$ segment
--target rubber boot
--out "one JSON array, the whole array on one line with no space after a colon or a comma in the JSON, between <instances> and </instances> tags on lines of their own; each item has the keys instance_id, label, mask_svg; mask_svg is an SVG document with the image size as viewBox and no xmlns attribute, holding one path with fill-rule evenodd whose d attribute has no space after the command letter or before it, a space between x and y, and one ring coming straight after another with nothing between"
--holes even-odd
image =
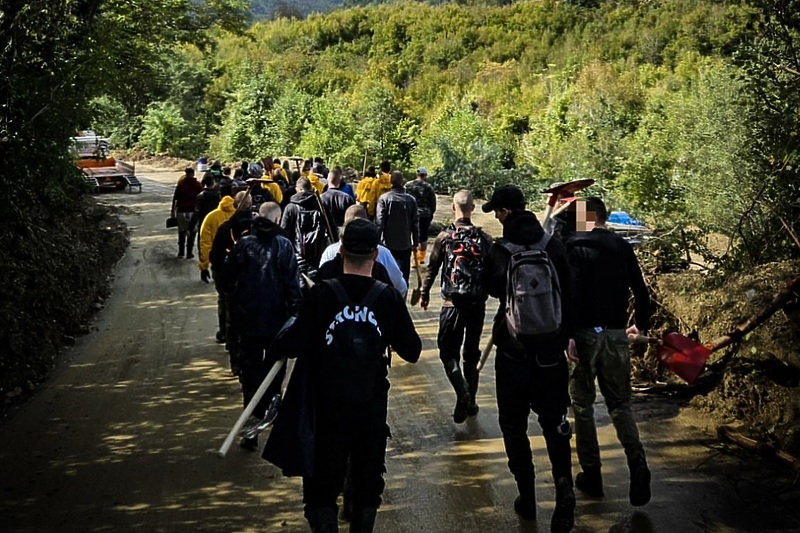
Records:
<instances>
[{"instance_id":1,"label":"rubber boot","mask_svg":"<svg viewBox=\"0 0 800 533\"><path fill-rule=\"evenodd\" d=\"M561 477L556 480L556 505L551 520L551 533L568 533L574 528L574 513L576 501L570 477Z\"/></svg>"},{"instance_id":2,"label":"rubber boot","mask_svg":"<svg viewBox=\"0 0 800 533\"><path fill-rule=\"evenodd\" d=\"M453 419L455 423L462 423L466 421L468 408L470 403L470 394L468 385L456 360L450 360L445 363L445 368L447 376L456 394L457 399L453 414Z\"/></svg>"},{"instance_id":3,"label":"rubber boot","mask_svg":"<svg viewBox=\"0 0 800 533\"><path fill-rule=\"evenodd\" d=\"M637 455L628 461L630 475L629 498L631 505L636 506L642 506L647 504L651 498L651 490L650 486L651 478L651 473L649 469L644 455Z\"/></svg>"},{"instance_id":4,"label":"rubber boot","mask_svg":"<svg viewBox=\"0 0 800 533\"><path fill-rule=\"evenodd\" d=\"M467 411L468 416L476 416L480 410L476 400L479 378L479 374L476 367L470 367L465 365L463 372L470 392L470 402Z\"/></svg>"},{"instance_id":5,"label":"rubber boot","mask_svg":"<svg viewBox=\"0 0 800 533\"><path fill-rule=\"evenodd\" d=\"M336 510L328 507L323 507L312 510L309 524L313 533L338 533L338 522Z\"/></svg>"},{"instance_id":6,"label":"rubber boot","mask_svg":"<svg viewBox=\"0 0 800 533\"><path fill-rule=\"evenodd\" d=\"M374 528L377 512L377 507L355 507L353 510L349 529L350 533L372 533Z\"/></svg>"},{"instance_id":7,"label":"rubber boot","mask_svg":"<svg viewBox=\"0 0 800 533\"><path fill-rule=\"evenodd\" d=\"M179 250L177 256L178 257L184 257L185 253L186 239L186 232L179 232L178 239L178 244Z\"/></svg>"},{"instance_id":8,"label":"rubber boot","mask_svg":"<svg viewBox=\"0 0 800 533\"><path fill-rule=\"evenodd\" d=\"M531 521L536 520L537 509L536 507L535 484L535 478L527 480L517 480L518 495L514 502L514 510L522 519Z\"/></svg>"}]
</instances>

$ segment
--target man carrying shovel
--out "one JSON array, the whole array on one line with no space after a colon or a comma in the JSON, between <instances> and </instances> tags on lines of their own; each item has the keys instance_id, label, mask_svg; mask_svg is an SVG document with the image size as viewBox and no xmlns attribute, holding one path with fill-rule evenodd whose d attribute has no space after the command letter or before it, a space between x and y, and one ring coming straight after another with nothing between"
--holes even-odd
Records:
<instances>
[{"instance_id":1,"label":"man carrying shovel","mask_svg":"<svg viewBox=\"0 0 800 533\"><path fill-rule=\"evenodd\" d=\"M594 417L595 383L597 378L618 438L624 448L630 473L629 500L634 507L647 504L651 497L650 484L651 476L631 406L631 370L628 335L644 335L650 324L649 296L637 259L631 246L626 240L605 227L608 213L605 204L598 198L589 196L586 200L587 222L595 225L589 232L571 239L567 247L574 278L575 309L574 324L575 344L569 346L568 355L575 365L570 380L570 391L575 419L576 449L582 471L576 475L575 486L590 497L600 498L604 496L600 456ZM634 325L628 327L628 303L630 291L634 297Z\"/></svg>"}]
</instances>

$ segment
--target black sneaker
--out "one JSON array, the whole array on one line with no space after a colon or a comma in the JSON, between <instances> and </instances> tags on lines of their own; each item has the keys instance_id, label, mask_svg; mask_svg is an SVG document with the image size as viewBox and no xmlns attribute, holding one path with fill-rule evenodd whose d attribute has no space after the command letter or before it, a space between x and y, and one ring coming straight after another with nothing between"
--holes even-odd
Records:
<instances>
[{"instance_id":1,"label":"black sneaker","mask_svg":"<svg viewBox=\"0 0 800 533\"><path fill-rule=\"evenodd\" d=\"M453 414L453 418L454 422L459 424L465 422L467 418L470 401L470 396L468 392L458 398L455 406Z\"/></svg>"},{"instance_id":2,"label":"black sneaker","mask_svg":"<svg viewBox=\"0 0 800 533\"><path fill-rule=\"evenodd\" d=\"M193 259L195 257L193 253L191 252L190 252L186 255L186 259Z\"/></svg>"},{"instance_id":3,"label":"black sneaker","mask_svg":"<svg viewBox=\"0 0 800 533\"><path fill-rule=\"evenodd\" d=\"M556 480L556 505L551 520L551 533L568 533L574 528L574 513L576 501L570 478L563 477Z\"/></svg>"},{"instance_id":4,"label":"black sneaker","mask_svg":"<svg viewBox=\"0 0 800 533\"><path fill-rule=\"evenodd\" d=\"M577 474L575 480L575 487L587 495L593 498L604 498L602 475L599 468L587 469Z\"/></svg>"},{"instance_id":5,"label":"black sneaker","mask_svg":"<svg viewBox=\"0 0 800 533\"><path fill-rule=\"evenodd\" d=\"M468 407L467 410L467 415L471 417L472 417L476 416L479 412L479 407L476 402L471 402Z\"/></svg>"},{"instance_id":6,"label":"black sneaker","mask_svg":"<svg viewBox=\"0 0 800 533\"><path fill-rule=\"evenodd\" d=\"M178 252L177 256L178 258L182 258L184 257L184 253L182 252Z\"/></svg>"},{"instance_id":7,"label":"black sneaker","mask_svg":"<svg viewBox=\"0 0 800 533\"><path fill-rule=\"evenodd\" d=\"M646 505L651 500L651 490L650 486L651 478L651 474L644 456L640 455L629 462L630 475L629 498L630 504L637 507Z\"/></svg>"}]
</instances>

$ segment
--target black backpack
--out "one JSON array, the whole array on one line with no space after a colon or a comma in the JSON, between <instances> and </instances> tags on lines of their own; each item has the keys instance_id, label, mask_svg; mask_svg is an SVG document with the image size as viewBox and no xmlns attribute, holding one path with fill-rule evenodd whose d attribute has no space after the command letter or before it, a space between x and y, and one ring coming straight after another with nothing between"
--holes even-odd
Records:
<instances>
[{"instance_id":1,"label":"black backpack","mask_svg":"<svg viewBox=\"0 0 800 533\"><path fill-rule=\"evenodd\" d=\"M456 227L452 226L448 230L450 234L445 240L445 253L442 272L442 293L444 297L452 301L456 307L468 306L485 301L485 292L482 285L483 261L485 243L481 235L480 228L473 226L466 226Z\"/></svg>"},{"instance_id":2,"label":"black backpack","mask_svg":"<svg viewBox=\"0 0 800 533\"><path fill-rule=\"evenodd\" d=\"M332 289L338 300L338 310L328 327L325 336L325 347L319 354L319 364L320 388L325 396L354 401L367 402L372 400L385 375L389 362L383 334L373 311L373 305L388 285L376 280L360 303L353 302L338 279L331 279L323 282Z\"/></svg>"},{"instance_id":3,"label":"black backpack","mask_svg":"<svg viewBox=\"0 0 800 533\"><path fill-rule=\"evenodd\" d=\"M319 261L325 249L329 244L322 213L316 209L307 209L299 205L295 231L296 249L299 255L315 268L319 266Z\"/></svg>"}]
</instances>

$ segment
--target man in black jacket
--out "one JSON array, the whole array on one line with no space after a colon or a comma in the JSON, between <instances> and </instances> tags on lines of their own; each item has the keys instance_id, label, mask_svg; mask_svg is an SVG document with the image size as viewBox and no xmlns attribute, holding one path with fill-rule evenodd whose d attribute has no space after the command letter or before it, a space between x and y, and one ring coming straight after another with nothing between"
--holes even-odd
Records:
<instances>
[{"instance_id":1,"label":"man in black jacket","mask_svg":"<svg viewBox=\"0 0 800 533\"><path fill-rule=\"evenodd\" d=\"M318 268L322 254L334 237L328 233L326 220L330 221L330 214L322 208L319 199L316 195L308 178L302 177L296 181L296 193L291 198L283 213L280 224L293 245L300 264L301 272L310 274Z\"/></svg>"},{"instance_id":2,"label":"man in black jacket","mask_svg":"<svg viewBox=\"0 0 800 533\"><path fill-rule=\"evenodd\" d=\"M344 225L345 213L349 207L355 203L355 199L345 192L340 189L342 182L341 172L333 171L328 172L328 188L320 197L321 202L331 215L331 223L337 232Z\"/></svg>"},{"instance_id":3,"label":"man in black jacket","mask_svg":"<svg viewBox=\"0 0 800 533\"><path fill-rule=\"evenodd\" d=\"M399 170L391 173L391 189L378 198L376 213L376 221L384 246L389 249L398 264L405 280L407 284L410 274L411 256L412 250L416 251L420 242L418 213L416 201L412 195L405 193L403 174Z\"/></svg>"},{"instance_id":4,"label":"man in black jacket","mask_svg":"<svg viewBox=\"0 0 800 533\"><path fill-rule=\"evenodd\" d=\"M225 307L225 327L224 331L225 347L229 354L229 361L232 374L236 376L240 375L239 353L240 337L236 322L233 318L234 314L232 293L236 285L231 285L230 276L226 275L225 268L225 261L239 240L250 233L253 220L253 214L251 210L243 207L243 209L237 209L231 217L220 225L214 237L209 255L209 260L212 271L216 272L215 281L215 287L218 291L222 291L223 303Z\"/></svg>"},{"instance_id":5,"label":"man in black jacket","mask_svg":"<svg viewBox=\"0 0 800 533\"><path fill-rule=\"evenodd\" d=\"M277 223L281 214L279 205L273 202L265 202L259 209L259 215L252 223L251 234L240 239L226 260L226 275L235 285L232 295L233 320L237 323L240 333L241 344L239 353L240 373L244 404L246 407L278 357L265 357L274 338L288 318L297 313L301 300L297 262L291 242L280 234L281 230ZM253 417L264 418L270 400L280 389L284 374L283 369L265 393L262 400L253 412ZM253 450L257 447L257 436L250 439L244 438L240 445L245 448Z\"/></svg>"},{"instance_id":6,"label":"man in black jacket","mask_svg":"<svg viewBox=\"0 0 800 533\"><path fill-rule=\"evenodd\" d=\"M385 455L388 435L387 414L389 384L387 347L407 362L416 363L421 353L421 343L402 296L392 287L371 278L372 266L377 255L378 233L374 223L357 217L345 225L341 240L344 274L339 278L315 284L304 301L298 316L281 343L280 352L299 357L297 364L307 366L314 415L313 471L304 471L303 488L306 517L314 533L338 532L336 499L342 487L348 455L351 461L354 505L350 532L372 532L384 487Z\"/></svg>"},{"instance_id":7,"label":"man in black jacket","mask_svg":"<svg viewBox=\"0 0 800 533\"><path fill-rule=\"evenodd\" d=\"M564 350L574 342L571 338L571 315L569 305L571 292L569 268L564 247L557 239L548 239L544 248L558 275L562 306L561 326L552 334L538 337L513 336L509 330L506 314L508 305L506 294L507 275L512 255L506 244L533 247L547 236L535 215L525 209L525 197L519 188L509 185L495 190L490 200L481 207L484 212L493 212L503 226L503 238L494 242L484 264L484 285L490 295L501 301L493 326L493 340L498 349L495 363L498 412L509 468L515 479L519 494L514 503L515 510L524 520L536 519L535 474L532 454L527 432L529 414L532 410L537 414L546 444L556 488L556 504L551 523L551 532L568 532L573 528L575 503L571 466L571 431L567 416L569 402L568 389L568 368Z\"/></svg>"},{"instance_id":8,"label":"man in black jacket","mask_svg":"<svg viewBox=\"0 0 800 533\"><path fill-rule=\"evenodd\" d=\"M631 406L631 373L630 356L627 336L643 333L649 328L649 294L632 247L625 239L606 228L607 212L605 205L599 198L590 197L586 199L587 219L594 218L594 227L589 233L572 238L568 244L570 262L573 268L576 289L575 346L568 354L576 364L570 380L570 390L575 418L576 450L582 471L576 477L575 486L588 495L599 498L604 496L599 448L594 418L595 378L598 382L618 438L624 449L630 473L629 500L633 506L643 506L650 501L650 473ZM628 303L631 292L634 297L634 325L628 326Z\"/></svg>"},{"instance_id":9,"label":"man in black jacket","mask_svg":"<svg viewBox=\"0 0 800 533\"><path fill-rule=\"evenodd\" d=\"M202 227L202 224L206 216L212 211L218 207L221 197L216 181L210 171L204 174L201 182L203 189L198 195L195 210L195 219L194 224L198 229ZM200 233L198 230L197 237L197 249L200 250Z\"/></svg>"}]
</instances>

